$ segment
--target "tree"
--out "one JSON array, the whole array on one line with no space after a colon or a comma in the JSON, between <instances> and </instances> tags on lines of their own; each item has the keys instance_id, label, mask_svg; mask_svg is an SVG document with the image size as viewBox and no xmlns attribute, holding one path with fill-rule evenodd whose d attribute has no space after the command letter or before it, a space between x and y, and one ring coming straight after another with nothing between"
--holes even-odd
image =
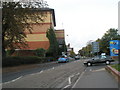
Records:
<instances>
[{"instance_id":1,"label":"tree","mask_svg":"<svg viewBox=\"0 0 120 90\"><path fill-rule=\"evenodd\" d=\"M75 53L72 49L70 52L70 57L74 57L73 58L75 57Z\"/></svg>"},{"instance_id":2,"label":"tree","mask_svg":"<svg viewBox=\"0 0 120 90\"><path fill-rule=\"evenodd\" d=\"M91 40L87 42L87 45L80 50L79 49L79 54L82 56L91 57L93 55L91 54L92 48L92 41Z\"/></svg>"},{"instance_id":3,"label":"tree","mask_svg":"<svg viewBox=\"0 0 120 90\"><path fill-rule=\"evenodd\" d=\"M110 51L109 50L109 41L112 40L120 40L120 35L116 32L118 32L118 30L113 28L111 28L107 31L106 32L103 36L99 41L100 47L100 51L106 53L108 56L109 54Z\"/></svg>"},{"instance_id":4,"label":"tree","mask_svg":"<svg viewBox=\"0 0 120 90\"><path fill-rule=\"evenodd\" d=\"M110 28L107 32L106 30L106 34L105 32L101 39L99 38L95 41L100 43L99 44L100 49L99 54L103 53L103 52L107 54L108 56L110 51L109 50L109 41L112 40L120 40L120 35L118 34L118 30L113 28ZM90 43L88 42L85 48L84 46L80 51L79 49L79 53L83 56L89 56L93 54L90 54L90 52L92 49L92 47ZM97 55L97 53L94 54Z\"/></svg>"},{"instance_id":5,"label":"tree","mask_svg":"<svg viewBox=\"0 0 120 90\"><path fill-rule=\"evenodd\" d=\"M30 2L25 3L15 2L2 2L2 8L1 6L2 10L2 54L4 58L6 55L5 49L12 49L12 50L17 48L21 48L21 46L23 47L27 47L26 40L25 41L26 34L24 32L26 28L30 31L31 34L32 32L32 26L31 28L30 23L27 22L28 19L32 19L33 20L37 23L37 19L35 18L41 19L39 20L43 21L42 17L44 17L42 13L38 14L34 14L33 11L34 10L40 9L41 8L45 5L48 5L44 3L43 0L41 0L41 1L32 3Z\"/></svg>"},{"instance_id":6,"label":"tree","mask_svg":"<svg viewBox=\"0 0 120 90\"><path fill-rule=\"evenodd\" d=\"M61 47L59 47L59 49L58 54L61 55L63 51L64 52L67 52L67 47L65 43L65 42L64 40Z\"/></svg>"},{"instance_id":7,"label":"tree","mask_svg":"<svg viewBox=\"0 0 120 90\"><path fill-rule=\"evenodd\" d=\"M83 47L80 51L79 49L79 54L82 56L87 56L87 52L86 47Z\"/></svg>"},{"instance_id":8,"label":"tree","mask_svg":"<svg viewBox=\"0 0 120 90\"><path fill-rule=\"evenodd\" d=\"M46 37L49 39L50 45L49 50L48 48L47 54L50 54L48 55L56 57L58 54L59 45L57 41L55 33L53 29L54 28L51 28L49 29L48 30L46 33Z\"/></svg>"}]
</instances>

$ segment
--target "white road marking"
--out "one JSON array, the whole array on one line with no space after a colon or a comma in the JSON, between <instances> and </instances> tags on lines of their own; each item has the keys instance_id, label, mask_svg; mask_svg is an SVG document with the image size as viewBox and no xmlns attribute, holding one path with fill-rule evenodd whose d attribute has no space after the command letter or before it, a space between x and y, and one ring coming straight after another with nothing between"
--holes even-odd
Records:
<instances>
[{"instance_id":1,"label":"white road marking","mask_svg":"<svg viewBox=\"0 0 120 90\"><path fill-rule=\"evenodd\" d=\"M105 70L105 68L101 68L103 69L94 70L91 72L96 72Z\"/></svg>"},{"instance_id":2,"label":"white road marking","mask_svg":"<svg viewBox=\"0 0 120 90\"><path fill-rule=\"evenodd\" d=\"M51 69L56 69L54 67Z\"/></svg>"},{"instance_id":3,"label":"white road marking","mask_svg":"<svg viewBox=\"0 0 120 90\"><path fill-rule=\"evenodd\" d=\"M35 73L29 75L32 75L40 74L44 71L42 69L42 71Z\"/></svg>"},{"instance_id":4,"label":"white road marking","mask_svg":"<svg viewBox=\"0 0 120 90\"><path fill-rule=\"evenodd\" d=\"M71 85L66 85L68 86L65 86L62 90L69 87Z\"/></svg>"},{"instance_id":5,"label":"white road marking","mask_svg":"<svg viewBox=\"0 0 120 90\"><path fill-rule=\"evenodd\" d=\"M77 75L81 74L79 73L75 74Z\"/></svg>"},{"instance_id":6,"label":"white road marking","mask_svg":"<svg viewBox=\"0 0 120 90\"><path fill-rule=\"evenodd\" d=\"M44 71L42 70L40 73L42 73Z\"/></svg>"},{"instance_id":7,"label":"white road marking","mask_svg":"<svg viewBox=\"0 0 120 90\"><path fill-rule=\"evenodd\" d=\"M92 71L92 69L89 70Z\"/></svg>"},{"instance_id":8,"label":"white road marking","mask_svg":"<svg viewBox=\"0 0 120 90\"><path fill-rule=\"evenodd\" d=\"M62 90L64 90L64 89L69 87L70 85L71 87L72 81L71 83L71 78L75 76L76 75L72 75L68 77L68 85L65 86L65 88L64 86Z\"/></svg>"},{"instance_id":9,"label":"white road marking","mask_svg":"<svg viewBox=\"0 0 120 90\"><path fill-rule=\"evenodd\" d=\"M21 78L23 77L21 76L13 80L12 81L12 82L16 81Z\"/></svg>"},{"instance_id":10,"label":"white road marking","mask_svg":"<svg viewBox=\"0 0 120 90\"><path fill-rule=\"evenodd\" d=\"M68 78L69 85L72 83L71 80L72 77L74 77L74 75L72 75L69 77Z\"/></svg>"},{"instance_id":11,"label":"white road marking","mask_svg":"<svg viewBox=\"0 0 120 90\"><path fill-rule=\"evenodd\" d=\"M7 84L13 82L14 82L23 77L24 76L21 76L17 78L11 81L9 81L2 84Z\"/></svg>"},{"instance_id":12,"label":"white road marking","mask_svg":"<svg viewBox=\"0 0 120 90\"><path fill-rule=\"evenodd\" d=\"M69 84L70 86L71 83L71 77L68 78Z\"/></svg>"},{"instance_id":13,"label":"white road marking","mask_svg":"<svg viewBox=\"0 0 120 90\"><path fill-rule=\"evenodd\" d=\"M82 73L78 79L72 87L73 89L75 87L78 82L82 77L85 72L82 72Z\"/></svg>"},{"instance_id":14,"label":"white road marking","mask_svg":"<svg viewBox=\"0 0 120 90\"><path fill-rule=\"evenodd\" d=\"M40 74L44 71L43 70L37 73L35 74Z\"/></svg>"},{"instance_id":15,"label":"white road marking","mask_svg":"<svg viewBox=\"0 0 120 90\"><path fill-rule=\"evenodd\" d=\"M70 78L74 77L76 75L71 75Z\"/></svg>"}]
</instances>

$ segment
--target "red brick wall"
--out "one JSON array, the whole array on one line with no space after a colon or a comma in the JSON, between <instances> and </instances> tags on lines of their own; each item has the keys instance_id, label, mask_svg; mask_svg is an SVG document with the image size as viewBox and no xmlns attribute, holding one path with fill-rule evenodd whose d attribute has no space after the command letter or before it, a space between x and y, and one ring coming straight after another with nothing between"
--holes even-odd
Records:
<instances>
[{"instance_id":1,"label":"red brick wall","mask_svg":"<svg viewBox=\"0 0 120 90\"><path fill-rule=\"evenodd\" d=\"M50 28L51 24L52 23L42 23L40 24L31 24L32 29L33 28L32 32L34 33L38 32L37 33L41 32L45 32ZM30 33L29 30L28 31L26 28L25 33Z\"/></svg>"},{"instance_id":2,"label":"red brick wall","mask_svg":"<svg viewBox=\"0 0 120 90\"><path fill-rule=\"evenodd\" d=\"M35 52L32 50L19 50L15 51L12 55L13 56L36 56Z\"/></svg>"},{"instance_id":3,"label":"red brick wall","mask_svg":"<svg viewBox=\"0 0 120 90\"><path fill-rule=\"evenodd\" d=\"M46 50L48 49L50 45L49 41L35 41L37 42L33 41L35 42L28 42L28 46L30 47L26 48L22 48L20 49L27 50L34 50L40 48L42 48Z\"/></svg>"}]
</instances>

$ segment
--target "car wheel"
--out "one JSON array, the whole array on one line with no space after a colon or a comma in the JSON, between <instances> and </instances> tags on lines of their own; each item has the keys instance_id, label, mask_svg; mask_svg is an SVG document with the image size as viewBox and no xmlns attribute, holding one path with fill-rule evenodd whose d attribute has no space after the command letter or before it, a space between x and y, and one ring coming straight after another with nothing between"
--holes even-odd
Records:
<instances>
[{"instance_id":1,"label":"car wheel","mask_svg":"<svg viewBox=\"0 0 120 90\"><path fill-rule=\"evenodd\" d=\"M106 61L106 65L109 65L110 63L110 61Z\"/></svg>"},{"instance_id":2,"label":"car wheel","mask_svg":"<svg viewBox=\"0 0 120 90\"><path fill-rule=\"evenodd\" d=\"M87 64L87 66L91 66L92 65L89 61Z\"/></svg>"}]
</instances>

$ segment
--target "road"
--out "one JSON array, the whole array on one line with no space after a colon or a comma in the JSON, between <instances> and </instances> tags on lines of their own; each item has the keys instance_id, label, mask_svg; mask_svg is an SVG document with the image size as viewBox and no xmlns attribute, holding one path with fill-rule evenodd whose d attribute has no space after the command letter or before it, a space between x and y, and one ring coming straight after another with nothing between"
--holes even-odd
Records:
<instances>
[{"instance_id":1,"label":"road","mask_svg":"<svg viewBox=\"0 0 120 90\"><path fill-rule=\"evenodd\" d=\"M61 89L70 88L75 88L79 86L79 83L84 87L81 88L87 87L84 85L82 85L86 83L84 79L84 77L88 77L92 75L90 73L98 72L98 75L101 76L101 78L97 78L97 80L102 80L102 73L103 74L107 75L107 80L111 81L106 83L110 84L109 83L114 85L110 87L117 88L117 83L111 75L112 74L107 73L104 68L105 68L106 65L103 64L103 65L88 67L84 66L83 64L84 60L75 60L77 61L73 61L66 63L58 63L56 62L52 64L47 67L43 67L29 70L25 72L19 72L19 75L16 71L17 75L15 73L4 75L3 76L3 81L4 81L2 85L3 85L3 88L63 88ZM105 72L103 73L98 71L101 71L100 70ZM84 82L81 84L80 80L81 81ZM82 79L79 78L82 76ZM92 81L92 79L88 82ZM105 82L104 84L106 84ZM109 89L109 85L108 87Z\"/></svg>"}]
</instances>

